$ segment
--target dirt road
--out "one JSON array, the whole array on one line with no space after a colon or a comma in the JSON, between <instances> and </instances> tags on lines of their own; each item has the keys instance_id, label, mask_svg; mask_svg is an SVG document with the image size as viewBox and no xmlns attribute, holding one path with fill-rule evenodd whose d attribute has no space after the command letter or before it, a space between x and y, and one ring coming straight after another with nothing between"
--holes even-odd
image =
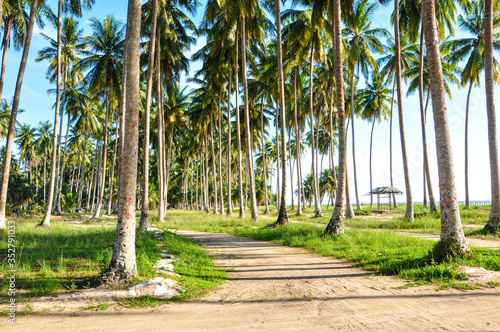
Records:
<instances>
[{"instance_id":1,"label":"dirt road","mask_svg":"<svg viewBox=\"0 0 500 332\"><path fill-rule=\"evenodd\" d=\"M178 233L192 238L205 246L215 256L218 265L229 270L229 280L219 289L200 300L166 305L159 308L135 310L129 309L92 312L82 311L62 311L45 314L19 317L14 330L23 331L251 331L361 331L366 330L389 331L430 331L434 330L471 331L500 330L500 289L495 288L463 292L458 290L436 291L435 286L404 289L393 288L404 285L404 281L388 277L379 277L358 269L341 260L313 255L304 250L223 234L180 231ZM0 323L0 331L12 330L4 317Z\"/></svg>"}]
</instances>

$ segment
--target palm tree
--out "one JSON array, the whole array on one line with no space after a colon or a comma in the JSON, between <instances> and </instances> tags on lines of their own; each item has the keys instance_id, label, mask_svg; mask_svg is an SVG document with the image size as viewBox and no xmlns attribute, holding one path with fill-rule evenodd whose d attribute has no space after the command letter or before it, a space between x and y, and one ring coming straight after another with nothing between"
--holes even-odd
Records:
<instances>
[{"instance_id":1,"label":"palm tree","mask_svg":"<svg viewBox=\"0 0 500 332\"><path fill-rule=\"evenodd\" d=\"M93 31L93 35L86 38L87 47L90 49L84 53L88 56L82 60L80 65L82 69L91 69L85 78L89 85L89 89L91 93L102 93L105 98L106 112L103 143L104 147L103 152L103 169L100 175L100 189L96 209L92 217L94 221L99 217L103 199L106 174L107 148L109 119L111 111L111 103L113 98L118 98L120 83L121 60L123 52L124 38L124 29L121 23L115 20L113 16L107 16L102 22L95 18L90 19L90 26Z\"/></svg>"},{"instance_id":2,"label":"palm tree","mask_svg":"<svg viewBox=\"0 0 500 332\"><path fill-rule=\"evenodd\" d=\"M34 145L34 141L36 134L36 129L31 127L29 124L22 124L16 130L16 142L19 146L20 152L21 153L20 157L20 161L24 161L24 164L29 174L30 185L31 183L31 169L33 160L35 156Z\"/></svg>"},{"instance_id":3,"label":"palm tree","mask_svg":"<svg viewBox=\"0 0 500 332\"><path fill-rule=\"evenodd\" d=\"M338 150L339 155L338 172L335 205L331 219L324 231L323 235L332 234L336 234L340 235L344 233L344 202L346 195L346 179L347 174L346 141L344 133L346 132L345 123L345 114L344 95L343 59L342 50L341 19L340 0L334 0L333 5L333 16L334 26L333 30L334 58L335 78L337 97L337 114L339 138Z\"/></svg>"},{"instance_id":4,"label":"palm tree","mask_svg":"<svg viewBox=\"0 0 500 332\"><path fill-rule=\"evenodd\" d=\"M368 0L363 0L354 5L354 15L347 19L347 27L343 30L343 35L347 43L347 58L348 72L351 80L350 85L351 97L350 95L351 113L350 115L352 135L353 159L353 169L357 209L361 210L358 191L355 151L354 109L355 83L355 71L360 72L367 78L369 70L374 70L378 68L372 52L383 53L383 47L378 37L388 37L388 32L384 29L376 28L372 28L370 18L373 14L376 4L372 4L368 5Z\"/></svg>"},{"instance_id":5,"label":"palm tree","mask_svg":"<svg viewBox=\"0 0 500 332\"><path fill-rule=\"evenodd\" d=\"M137 270L135 247L135 203L137 176L137 152L139 125L139 109L140 99L139 95L140 67L139 62L140 56L141 0L129 0L126 39L126 58L128 62L125 66L127 71L126 78L126 105L127 109L125 120L127 134L123 140L124 147L123 152L120 156L120 180L121 184L118 207L118 219L114 249L110 264L108 268L101 277L102 282L114 283L127 281L135 277Z\"/></svg>"},{"instance_id":6,"label":"palm tree","mask_svg":"<svg viewBox=\"0 0 500 332\"><path fill-rule=\"evenodd\" d=\"M498 32L494 35L493 31L494 21L498 23L498 15L494 15L493 6L493 0L485 0L484 21L484 46L485 68L485 77L487 105L488 127L489 148L490 158L491 185L492 195L492 202L489 221L485 228L486 231L494 231L498 228L500 221L500 169L498 153L498 148L496 130L496 121L494 95L494 61L493 50L498 48Z\"/></svg>"},{"instance_id":7,"label":"palm tree","mask_svg":"<svg viewBox=\"0 0 500 332\"><path fill-rule=\"evenodd\" d=\"M43 201L46 202L46 182L47 160L52 147L51 134L52 125L47 121L40 123L37 129L35 145L38 152L42 157L44 162L43 171Z\"/></svg>"},{"instance_id":8,"label":"palm tree","mask_svg":"<svg viewBox=\"0 0 500 332\"><path fill-rule=\"evenodd\" d=\"M32 34L35 21L36 12L38 5L38 0L32 0L29 21L26 31L26 36L18 75L15 90L7 136L6 148L2 172L2 180L0 184L0 229L6 229L5 215L7 196L8 182L12 156L12 148L14 137L15 127L18 110L23 78L28 57Z\"/></svg>"},{"instance_id":9,"label":"palm tree","mask_svg":"<svg viewBox=\"0 0 500 332\"><path fill-rule=\"evenodd\" d=\"M372 121L372 126L370 140L370 156L369 161L370 183L370 193L373 189L372 176L372 158L373 134L376 120L380 122L383 118L387 120L390 113L390 108L389 104L392 100L389 96L391 92L385 85L384 77L376 72L372 73L372 79L365 89L359 91L358 97L360 101L361 107L363 110L363 118L368 119ZM373 196L370 194L370 205L373 206Z\"/></svg>"},{"instance_id":10,"label":"palm tree","mask_svg":"<svg viewBox=\"0 0 500 332\"><path fill-rule=\"evenodd\" d=\"M431 93L434 117L438 166L440 195L441 217L441 231L440 242L438 247L441 251L440 253L443 257L447 253L451 255L461 255L469 251L462 228L456 190L452 152L452 148L450 138L443 79L442 72L435 12L434 0L422 0L422 13L429 68Z\"/></svg>"}]
</instances>

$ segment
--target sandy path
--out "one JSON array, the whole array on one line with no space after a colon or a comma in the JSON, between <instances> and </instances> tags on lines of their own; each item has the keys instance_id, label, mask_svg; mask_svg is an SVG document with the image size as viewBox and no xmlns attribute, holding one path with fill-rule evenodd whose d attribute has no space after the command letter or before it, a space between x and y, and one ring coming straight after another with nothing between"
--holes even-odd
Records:
<instances>
[{"instance_id":1,"label":"sandy path","mask_svg":"<svg viewBox=\"0 0 500 332\"><path fill-rule=\"evenodd\" d=\"M390 331L407 331L458 330L469 331L500 330L500 289L486 289L464 292L453 290L436 292L435 287L402 289L392 288L403 285L404 281L386 277L375 277L340 260L313 255L304 250L225 234L178 231L178 233L192 238L206 247L216 258L218 265L229 270L229 280L217 290L200 300L165 305L159 308L134 310L129 309L92 312L84 311L64 311L45 314L19 317L14 329L20 331L247 331L255 330L268 331L354 331L367 330ZM5 330L7 323L4 317L0 322L0 330Z\"/></svg>"}]
</instances>

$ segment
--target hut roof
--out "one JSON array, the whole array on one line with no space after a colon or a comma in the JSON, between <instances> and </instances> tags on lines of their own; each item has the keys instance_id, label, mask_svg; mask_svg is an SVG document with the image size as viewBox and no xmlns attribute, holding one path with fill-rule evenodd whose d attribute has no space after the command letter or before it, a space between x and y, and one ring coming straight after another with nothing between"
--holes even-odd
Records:
<instances>
[{"instance_id":1,"label":"hut roof","mask_svg":"<svg viewBox=\"0 0 500 332\"><path fill-rule=\"evenodd\" d=\"M375 188L370 192L365 195L375 194L379 194L377 195L384 194L397 194L399 195L403 193L402 191L394 187L390 186L387 186L383 187L377 187Z\"/></svg>"}]
</instances>

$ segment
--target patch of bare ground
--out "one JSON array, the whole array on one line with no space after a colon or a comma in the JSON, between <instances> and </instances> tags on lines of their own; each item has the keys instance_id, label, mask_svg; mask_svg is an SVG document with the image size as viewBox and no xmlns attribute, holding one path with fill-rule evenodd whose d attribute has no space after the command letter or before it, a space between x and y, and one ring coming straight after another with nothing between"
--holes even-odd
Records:
<instances>
[{"instance_id":1,"label":"patch of bare ground","mask_svg":"<svg viewBox=\"0 0 500 332\"><path fill-rule=\"evenodd\" d=\"M461 291L454 289L437 291L435 286L400 288L407 282L390 277L381 277L353 267L350 263L329 257L320 257L301 249L224 234L187 231L177 231L182 235L189 237L201 244L214 256L218 265L228 270L229 280L219 289L198 300L194 300L183 303L173 303L153 309L127 309L118 307L103 311L77 311L69 309L18 317L16 326L9 326L6 319L0 321L0 330L41 331L85 331L106 330L139 331L313 331L422 331L437 330L470 331L500 330L500 291L496 288L481 288L470 291Z\"/></svg>"}]
</instances>

